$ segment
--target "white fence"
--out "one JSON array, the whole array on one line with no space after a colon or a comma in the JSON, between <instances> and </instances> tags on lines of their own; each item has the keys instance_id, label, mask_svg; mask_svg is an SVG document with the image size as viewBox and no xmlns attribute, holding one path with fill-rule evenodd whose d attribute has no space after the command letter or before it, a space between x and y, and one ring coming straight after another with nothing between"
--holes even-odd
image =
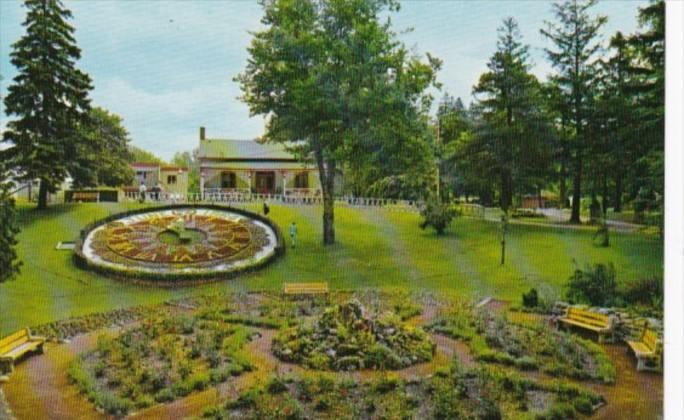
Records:
<instances>
[{"instance_id":1,"label":"white fence","mask_svg":"<svg viewBox=\"0 0 684 420\"><path fill-rule=\"evenodd\" d=\"M172 203L223 203L232 205L268 202L270 204L278 204L298 206L322 205L324 199L320 196L299 196L275 194L260 194L244 192L231 192L227 193L217 192L205 192L205 194L175 194L146 192L144 201L149 202ZM365 197L339 196L335 198L335 206L342 206L364 208L382 208L390 210L401 211L419 212L422 207L422 202L420 201ZM484 218L485 207L474 204L461 204L459 207L463 216L467 217ZM124 197L128 201L141 201L141 194L137 192L127 192Z\"/></svg>"}]
</instances>

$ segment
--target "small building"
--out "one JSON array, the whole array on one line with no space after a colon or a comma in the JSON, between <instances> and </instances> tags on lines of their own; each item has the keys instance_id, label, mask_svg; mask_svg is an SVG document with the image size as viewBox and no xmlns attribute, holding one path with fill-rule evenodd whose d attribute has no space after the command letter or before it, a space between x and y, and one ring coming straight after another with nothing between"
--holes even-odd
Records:
<instances>
[{"instance_id":1,"label":"small building","mask_svg":"<svg viewBox=\"0 0 684 420\"><path fill-rule=\"evenodd\" d=\"M135 173L133 185L124 189L128 192L138 192L141 184L145 185L148 191L156 186L160 187L164 193L185 196L188 191L188 167L169 166L153 163L136 162L130 165Z\"/></svg>"},{"instance_id":2,"label":"small building","mask_svg":"<svg viewBox=\"0 0 684 420\"><path fill-rule=\"evenodd\" d=\"M249 193L264 194L280 194L288 196L321 196L321 189L317 166L300 161L281 144L262 143L252 140L209 139L205 137L205 129L201 126L198 157L200 173L200 191L205 194Z\"/></svg>"}]
</instances>

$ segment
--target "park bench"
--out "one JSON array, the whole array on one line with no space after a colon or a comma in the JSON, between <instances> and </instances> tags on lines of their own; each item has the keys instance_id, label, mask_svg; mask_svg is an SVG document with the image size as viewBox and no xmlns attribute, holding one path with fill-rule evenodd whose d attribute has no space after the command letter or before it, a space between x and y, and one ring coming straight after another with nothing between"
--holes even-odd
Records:
<instances>
[{"instance_id":1,"label":"park bench","mask_svg":"<svg viewBox=\"0 0 684 420\"><path fill-rule=\"evenodd\" d=\"M289 296L323 295L327 297L329 291L327 283L317 282L319 283L284 283L283 287L283 291L284 295Z\"/></svg>"},{"instance_id":2,"label":"park bench","mask_svg":"<svg viewBox=\"0 0 684 420\"><path fill-rule=\"evenodd\" d=\"M74 191L72 197L72 201L79 202L98 202L99 200L99 193L97 192L84 192Z\"/></svg>"},{"instance_id":3,"label":"park bench","mask_svg":"<svg viewBox=\"0 0 684 420\"><path fill-rule=\"evenodd\" d=\"M25 328L0 340L0 372L13 372L14 368L14 362L28 352L37 351L42 354L45 338L37 336L32 336L28 328Z\"/></svg>"},{"instance_id":4,"label":"park bench","mask_svg":"<svg viewBox=\"0 0 684 420\"><path fill-rule=\"evenodd\" d=\"M569 307L564 317L559 319L560 323L585 329L596 332L598 336L599 343L603 342L603 336L612 332L612 327L609 315L602 314L579 308Z\"/></svg>"},{"instance_id":5,"label":"park bench","mask_svg":"<svg viewBox=\"0 0 684 420\"><path fill-rule=\"evenodd\" d=\"M659 340L657 334L652 330L645 325L637 341L626 340L626 342L634 353L637 359L637 371L648 370L658 370L659 346ZM654 362L655 367L649 367L649 362Z\"/></svg>"}]
</instances>

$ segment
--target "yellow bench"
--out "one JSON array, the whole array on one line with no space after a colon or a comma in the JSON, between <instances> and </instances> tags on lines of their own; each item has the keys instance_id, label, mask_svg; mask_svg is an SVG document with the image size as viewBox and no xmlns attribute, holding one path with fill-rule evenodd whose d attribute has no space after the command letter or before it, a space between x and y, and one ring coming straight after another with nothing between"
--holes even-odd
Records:
<instances>
[{"instance_id":1,"label":"yellow bench","mask_svg":"<svg viewBox=\"0 0 684 420\"><path fill-rule=\"evenodd\" d=\"M658 370L656 362L656 368L647 367L647 361L658 361L659 340L657 334L649 328L645 326L637 342L628 340L626 342L634 353L638 361L637 366L637 371L648 370Z\"/></svg>"},{"instance_id":2,"label":"yellow bench","mask_svg":"<svg viewBox=\"0 0 684 420\"><path fill-rule=\"evenodd\" d=\"M559 322L567 325L574 326L593 331L597 333L599 343L603 342L603 336L611 332L612 328L609 316L587 310L570 307L567 311L565 317L559 319Z\"/></svg>"},{"instance_id":3,"label":"yellow bench","mask_svg":"<svg viewBox=\"0 0 684 420\"><path fill-rule=\"evenodd\" d=\"M14 369L14 363L23 355L29 352L36 351L42 354L45 338L37 336L32 336L28 328L25 328L0 340L0 372L5 371L12 373Z\"/></svg>"},{"instance_id":4,"label":"yellow bench","mask_svg":"<svg viewBox=\"0 0 684 420\"><path fill-rule=\"evenodd\" d=\"M93 202L98 202L99 200L99 193L97 192L73 192L72 199L72 201Z\"/></svg>"},{"instance_id":5,"label":"yellow bench","mask_svg":"<svg viewBox=\"0 0 684 420\"><path fill-rule=\"evenodd\" d=\"M327 283L284 283L283 288L283 293L286 295L328 295L329 291Z\"/></svg>"}]
</instances>

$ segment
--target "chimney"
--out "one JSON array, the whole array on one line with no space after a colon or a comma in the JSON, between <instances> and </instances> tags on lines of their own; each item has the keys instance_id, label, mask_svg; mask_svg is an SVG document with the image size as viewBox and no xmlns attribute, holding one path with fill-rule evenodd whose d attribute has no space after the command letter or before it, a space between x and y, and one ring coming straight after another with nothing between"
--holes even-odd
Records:
<instances>
[{"instance_id":1,"label":"chimney","mask_svg":"<svg viewBox=\"0 0 684 420\"><path fill-rule=\"evenodd\" d=\"M199 130L199 136L200 140L205 140L205 136L206 132L205 127L200 127Z\"/></svg>"}]
</instances>

